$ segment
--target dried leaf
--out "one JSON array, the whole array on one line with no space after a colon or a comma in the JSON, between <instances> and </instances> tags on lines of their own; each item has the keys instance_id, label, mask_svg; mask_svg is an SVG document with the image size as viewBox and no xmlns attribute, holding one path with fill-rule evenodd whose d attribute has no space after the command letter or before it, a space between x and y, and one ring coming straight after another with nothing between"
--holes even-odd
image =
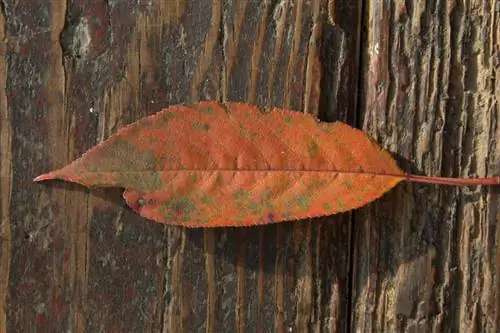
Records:
<instances>
[{"instance_id":1,"label":"dried leaf","mask_svg":"<svg viewBox=\"0 0 500 333\"><path fill-rule=\"evenodd\" d=\"M241 103L219 103L208 101L191 106L176 105L128 126L87 152L79 159L63 168L37 177L35 181L59 179L95 187L125 187L123 195L128 205L140 215L158 222L189 227L248 226L333 214L358 208L378 198L403 180L456 185L500 184L500 177L477 179L455 179L407 175L399 169L392 157L361 131L342 123L319 123L313 116L278 108L266 114L254 106Z\"/></svg>"}]
</instances>

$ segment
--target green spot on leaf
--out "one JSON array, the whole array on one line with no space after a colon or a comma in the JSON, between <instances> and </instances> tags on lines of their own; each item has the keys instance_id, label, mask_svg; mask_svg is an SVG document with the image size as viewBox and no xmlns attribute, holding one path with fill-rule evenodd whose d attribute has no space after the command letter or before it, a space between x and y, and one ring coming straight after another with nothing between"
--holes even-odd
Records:
<instances>
[{"instance_id":1,"label":"green spot on leaf","mask_svg":"<svg viewBox=\"0 0 500 333\"><path fill-rule=\"evenodd\" d=\"M200 121L196 120L193 125L194 129L198 130L202 130L206 132L210 129L210 125L207 123L201 123Z\"/></svg>"},{"instance_id":2,"label":"green spot on leaf","mask_svg":"<svg viewBox=\"0 0 500 333\"><path fill-rule=\"evenodd\" d=\"M233 197L240 212L239 211L238 219L241 219L245 217L244 213L246 210L250 210L252 215L262 215L266 211L273 211L274 209L272 202L272 197L273 195L271 191L264 191L260 193L259 197L256 201L251 197L250 192L246 191L242 189L238 189L238 190L234 192Z\"/></svg>"},{"instance_id":3,"label":"green spot on leaf","mask_svg":"<svg viewBox=\"0 0 500 333\"><path fill-rule=\"evenodd\" d=\"M167 122L168 123L171 119L175 118L175 113L173 112L166 112L162 114L161 118L163 122ZM163 125L165 125L164 123Z\"/></svg>"},{"instance_id":4,"label":"green spot on leaf","mask_svg":"<svg viewBox=\"0 0 500 333\"><path fill-rule=\"evenodd\" d=\"M291 207L296 206L298 206L301 210L306 211L310 208L310 206L309 197L301 194L301 195L296 196L295 198L288 202L287 201L287 205Z\"/></svg>"},{"instance_id":5,"label":"green spot on leaf","mask_svg":"<svg viewBox=\"0 0 500 333\"><path fill-rule=\"evenodd\" d=\"M313 158L317 155L318 151L318 145L315 141L311 140L308 144L308 151L311 158Z\"/></svg>"},{"instance_id":6,"label":"green spot on leaf","mask_svg":"<svg viewBox=\"0 0 500 333\"><path fill-rule=\"evenodd\" d=\"M345 205L342 199L338 198L336 198L336 200L337 204L340 209L340 210L344 210L345 209Z\"/></svg>"},{"instance_id":7,"label":"green spot on leaf","mask_svg":"<svg viewBox=\"0 0 500 333\"><path fill-rule=\"evenodd\" d=\"M190 220L196 208L194 201L188 197L185 196L177 198L173 198L163 203L160 210L163 214L167 220L179 220L186 221Z\"/></svg>"},{"instance_id":8,"label":"green spot on leaf","mask_svg":"<svg viewBox=\"0 0 500 333\"><path fill-rule=\"evenodd\" d=\"M249 200L249 192L242 189L238 189L233 195L234 200L238 202L245 201Z\"/></svg>"},{"instance_id":9,"label":"green spot on leaf","mask_svg":"<svg viewBox=\"0 0 500 333\"><path fill-rule=\"evenodd\" d=\"M345 180L341 182L341 185L350 190L351 188L352 190L352 182L349 180Z\"/></svg>"},{"instance_id":10,"label":"green spot on leaf","mask_svg":"<svg viewBox=\"0 0 500 333\"><path fill-rule=\"evenodd\" d=\"M203 203L201 204L208 205L212 205L214 204L214 200L210 197L205 194L202 194L200 201Z\"/></svg>"},{"instance_id":11,"label":"green spot on leaf","mask_svg":"<svg viewBox=\"0 0 500 333\"><path fill-rule=\"evenodd\" d=\"M320 124L320 128L321 128L323 132L327 133L331 133L331 127L329 125L331 124L322 124L324 123Z\"/></svg>"},{"instance_id":12,"label":"green spot on leaf","mask_svg":"<svg viewBox=\"0 0 500 333\"><path fill-rule=\"evenodd\" d=\"M331 205L328 203L324 203L322 207L323 207L323 209L327 210L331 210Z\"/></svg>"},{"instance_id":13,"label":"green spot on leaf","mask_svg":"<svg viewBox=\"0 0 500 333\"><path fill-rule=\"evenodd\" d=\"M217 186L221 185L222 183L223 185L223 177L219 172L216 177L215 184Z\"/></svg>"},{"instance_id":14,"label":"green spot on leaf","mask_svg":"<svg viewBox=\"0 0 500 333\"><path fill-rule=\"evenodd\" d=\"M93 160L90 162L83 161L82 165L88 177L94 177L92 184L96 186L103 184L126 188L132 188L143 192L160 189L163 185L160 175L157 171L158 160L154 153L150 151L142 151L136 148L134 144L125 140L116 140L113 144L107 147L106 154L103 154L98 164ZM124 156L134 156L134 158L126 160L127 170L123 172ZM95 178L97 174L101 178Z\"/></svg>"},{"instance_id":15,"label":"green spot on leaf","mask_svg":"<svg viewBox=\"0 0 500 333\"><path fill-rule=\"evenodd\" d=\"M200 110L198 111L211 115L215 112L214 111L212 107L203 107L198 109Z\"/></svg>"},{"instance_id":16,"label":"green spot on leaf","mask_svg":"<svg viewBox=\"0 0 500 333\"><path fill-rule=\"evenodd\" d=\"M291 124L292 122L292 117L290 115L286 115L288 116L285 116L284 121L286 124Z\"/></svg>"},{"instance_id":17,"label":"green spot on leaf","mask_svg":"<svg viewBox=\"0 0 500 333\"><path fill-rule=\"evenodd\" d=\"M198 179L196 174L192 173L190 174L188 179L190 184L195 184L197 180Z\"/></svg>"}]
</instances>

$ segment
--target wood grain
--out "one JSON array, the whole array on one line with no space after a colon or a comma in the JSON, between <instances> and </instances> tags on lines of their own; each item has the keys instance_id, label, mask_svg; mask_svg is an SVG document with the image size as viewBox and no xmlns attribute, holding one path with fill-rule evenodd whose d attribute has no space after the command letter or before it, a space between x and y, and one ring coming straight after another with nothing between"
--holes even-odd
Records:
<instances>
[{"instance_id":1,"label":"wood grain","mask_svg":"<svg viewBox=\"0 0 500 333\"><path fill-rule=\"evenodd\" d=\"M495 79L499 73L493 59L498 52L498 14L491 5L481 1L430 3L410 1L404 3L372 2L366 7L367 29L362 55L366 55L363 65L363 107L366 126L372 136L400 157L402 169L421 174L463 177L476 177L498 174L499 150L498 139L500 134L498 100L500 96ZM495 332L499 330L498 275L498 246L499 196L492 188L471 187L465 188L412 185L402 185L379 202L355 213L355 228L353 321L350 328L366 332Z\"/></svg>"},{"instance_id":2,"label":"wood grain","mask_svg":"<svg viewBox=\"0 0 500 333\"><path fill-rule=\"evenodd\" d=\"M243 331L336 331L343 331L347 327L348 311L344 300L348 295L348 264L349 242L348 215L339 218L317 219L297 223L254 229L251 234L246 230L227 232L227 239L236 235L238 239L245 239L237 249L236 266L245 268L238 271L237 293L238 297L238 327ZM327 1L282 1L273 6L269 1L258 4L241 1L226 7L224 14L224 50L223 100L246 101L269 107L279 105L319 114L319 104L337 97L354 104L355 96L325 89L323 98L319 92L321 88L344 84L355 91L357 82L355 77L348 78L334 75L323 78L324 69L321 61L332 56L332 50L339 51L335 46L325 45L332 40L323 40L323 32L326 28L328 5ZM354 11L343 11L347 18L344 23L346 37L354 46L345 52L355 52L358 13ZM255 251L246 244L260 244L256 276L251 253ZM320 114L323 119L343 119L333 111ZM330 75L346 68L332 65ZM348 64L356 69L354 56ZM260 314L255 319L254 312ZM339 316L332 318L333 313Z\"/></svg>"},{"instance_id":3,"label":"wood grain","mask_svg":"<svg viewBox=\"0 0 500 333\"><path fill-rule=\"evenodd\" d=\"M97 2L91 6L79 1L45 3L38 15L48 15L47 25L34 32L15 31L14 21L20 21L31 30L29 6L5 6L7 35L1 54L8 55L10 69L31 68L18 82L19 88L6 111L27 109L9 122L14 125L12 134L2 127L4 135L19 140L2 147L2 152L22 151L13 162L18 177L13 177L14 201L28 204L14 207L2 198L3 207L9 207L16 221L31 215L31 224L19 225L11 221L17 241L12 257L4 256L4 263L16 268L10 275L6 326L15 331L45 330L106 331L263 331L306 330L313 325L316 330L337 331L346 325L346 309L349 238L346 217L305 222L300 224L243 231L235 230L211 231L172 229L142 220L127 210L114 192L89 191L67 184L49 187L35 187L27 182L41 170L63 165L126 124L169 105L201 99L234 100L250 99L263 105L285 105L318 113L320 85L340 85L338 77L322 78L321 57L328 58L332 48L324 52L320 48L327 4L323 1L269 2L176 1L159 3L149 7L140 4ZM33 44L34 36L50 46L42 51ZM27 169L18 169L21 158L32 162ZM20 189L30 185L33 194L27 195ZM12 166L2 163L3 173L12 171ZM346 84L355 88L357 80L353 77ZM37 77L43 77L38 86L32 87ZM36 142L30 149L21 142ZM10 184L2 181L3 194ZM40 95L40 101L25 98ZM25 242L32 247L19 250ZM328 112L329 118L338 118L334 113ZM7 94L12 93L12 87L6 87ZM32 302L24 303L29 294Z\"/></svg>"},{"instance_id":4,"label":"wood grain","mask_svg":"<svg viewBox=\"0 0 500 333\"><path fill-rule=\"evenodd\" d=\"M6 50L6 46L4 42L0 42L0 142L0 226L0 257L0 331L7 332L7 322L8 294L10 271L12 244L10 209L12 194L12 118L11 111L7 103L6 87L7 81ZM2 11L0 11L0 41L4 41L6 36L5 29L5 18Z\"/></svg>"},{"instance_id":5,"label":"wood grain","mask_svg":"<svg viewBox=\"0 0 500 333\"><path fill-rule=\"evenodd\" d=\"M124 206L119 190L91 191L72 184L33 185L33 176L60 167L127 124L169 105L203 99L244 101L264 106L290 107L315 114L325 121L342 120L365 129L380 143L399 156L402 169L419 174L472 177L499 174L499 71L498 9L490 1L365 2L363 14L361 1L301 0L260 1L200 0L144 1L45 1L33 2L0 0L0 332L393 332L497 332L500 319L500 261L499 191L478 187L458 188L403 184L377 202L351 214L248 229L195 230L167 227L142 219Z\"/></svg>"}]
</instances>

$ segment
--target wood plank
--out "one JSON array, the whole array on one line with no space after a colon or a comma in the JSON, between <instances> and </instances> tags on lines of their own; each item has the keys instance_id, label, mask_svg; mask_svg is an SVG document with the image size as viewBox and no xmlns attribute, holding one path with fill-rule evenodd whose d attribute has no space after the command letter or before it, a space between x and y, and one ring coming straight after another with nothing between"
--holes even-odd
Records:
<instances>
[{"instance_id":1,"label":"wood plank","mask_svg":"<svg viewBox=\"0 0 500 333\"><path fill-rule=\"evenodd\" d=\"M366 42L362 52L366 56L363 65L363 106L366 127L376 140L400 157L400 166L407 171L420 174L465 177L477 177L499 174L499 88L497 83L499 42L498 37L499 16L491 2L474 1L462 2L449 1L441 2L406 1L402 2L370 2L366 9ZM499 240L500 202L498 192L491 188L472 187L462 188L402 184L378 202L355 212L354 293L352 330L370 332L499 332Z\"/></svg>"},{"instance_id":2,"label":"wood plank","mask_svg":"<svg viewBox=\"0 0 500 333\"><path fill-rule=\"evenodd\" d=\"M0 14L0 101L1 205L2 227L0 271L0 331L31 332L73 331L80 332L178 332L345 331L348 325L350 215L245 229L190 230L159 225L131 213L116 190L87 190L71 183L32 184L33 176L64 165L124 125L173 104L203 99L248 101L264 106L287 106L317 114L324 120L355 120L358 61L359 2L315 0L259 1L185 0L152 2L67 1L44 1L37 4L2 2Z\"/></svg>"},{"instance_id":3,"label":"wood plank","mask_svg":"<svg viewBox=\"0 0 500 333\"><path fill-rule=\"evenodd\" d=\"M8 295L10 266L11 260L12 242L10 208L12 196L12 134L11 111L7 104L6 86L7 82L7 69L6 62L2 61L6 53L6 46L4 42L6 34L5 29L5 18L1 10L0 12L0 58L0 86L0 305L0 331L7 332L7 301Z\"/></svg>"},{"instance_id":4,"label":"wood plank","mask_svg":"<svg viewBox=\"0 0 500 333\"><path fill-rule=\"evenodd\" d=\"M356 99L357 76L345 74L351 71L357 73L357 46L360 14L356 3L340 1L341 5L335 5L326 1L283 1L274 6L266 2L256 5L252 2L241 1L225 7L224 26L224 68L222 82L222 99L227 100L241 100L265 106L281 106L304 110L318 115L324 120L348 119L348 110L353 111ZM254 229L250 234L247 230L236 230L237 238L246 240L239 243L235 265L243 268L238 271L237 292L237 304L241 305L240 312L237 316L237 326L243 331L266 331L273 326L275 331L318 331L338 332L347 329L348 310L349 228L349 215L339 216ZM344 18L333 25L328 26L328 16L336 16ZM221 236L228 239L235 237L232 231ZM261 244L258 249L247 244ZM333 102L339 103L331 107L325 107ZM259 317L255 317L252 311L258 311ZM325 106L320 113L319 105Z\"/></svg>"}]
</instances>

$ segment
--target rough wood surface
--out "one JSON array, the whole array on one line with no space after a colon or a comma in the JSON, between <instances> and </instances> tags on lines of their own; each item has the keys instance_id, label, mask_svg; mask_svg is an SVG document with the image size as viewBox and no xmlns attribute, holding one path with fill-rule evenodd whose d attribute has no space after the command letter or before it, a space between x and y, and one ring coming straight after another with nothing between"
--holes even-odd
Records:
<instances>
[{"instance_id":1,"label":"rough wood surface","mask_svg":"<svg viewBox=\"0 0 500 333\"><path fill-rule=\"evenodd\" d=\"M167 227L142 219L126 208L117 191L89 191L72 184L37 185L31 182L34 175L65 164L124 125L172 104L203 99L249 101L265 106L287 106L317 113L320 104L324 105L322 117L330 119L352 119L356 100L359 5L341 5L320 1L192 1L131 2L41 1L38 5L2 0L0 80L1 84L2 222L1 299L0 332L36 332L73 331L78 332L184 332L345 331L349 321L348 307L349 216L311 220L291 224L248 229L190 230ZM336 27L326 27L328 20L337 16L343 18Z\"/></svg>"},{"instance_id":2,"label":"rough wood surface","mask_svg":"<svg viewBox=\"0 0 500 333\"><path fill-rule=\"evenodd\" d=\"M118 1L26 1L0 0L0 332L419 332L426 331L497 332L500 319L499 191L473 187L460 189L423 185L402 185L368 208L339 216L246 229L188 230L160 225L134 215L124 204L119 190L91 191L69 183L32 184L33 176L64 165L124 125L173 104L203 99L245 101L265 106L289 107L317 114L323 120L362 124L380 143L399 155L404 170L432 175L477 176L499 174L499 69L498 8L486 1L452 2L366 2L362 16L361 1L331 0L234 1L226 0Z\"/></svg>"},{"instance_id":3,"label":"rough wood surface","mask_svg":"<svg viewBox=\"0 0 500 333\"><path fill-rule=\"evenodd\" d=\"M374 138L400 157L400 166L405 170L420 174L462 177L474 177L500 174L500 113L498 105L500 91L498 82L500 49L498 4L486 1L453 1L439 2L407 1L403 2L369 2L364 16L368 28L363 40L363 107L366 127ZM354 213L353 300L352 330L366 332L500 332L500 279L499 260L500 234L498 226L500 219L500 202L498 189L475 187L460 188L404 184L377 203Z\"/></svg>"}]
</instances>

